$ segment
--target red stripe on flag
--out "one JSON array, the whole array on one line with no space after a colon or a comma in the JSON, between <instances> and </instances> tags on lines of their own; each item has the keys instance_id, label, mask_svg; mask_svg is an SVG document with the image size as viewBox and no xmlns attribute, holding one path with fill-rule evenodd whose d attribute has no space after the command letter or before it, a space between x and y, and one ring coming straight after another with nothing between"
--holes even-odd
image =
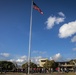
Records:
<instances>
[{"instance_id":1,"label":"red stripe on flag","mask_svg":"<svg viewBox=\"0 0 76 75\"><path fill-rule=\"evenodd\" d=\"M42 14L43 14L42 10L33 2L33 7L36 11L37 10Z\"/></svg>"}]
</instances>

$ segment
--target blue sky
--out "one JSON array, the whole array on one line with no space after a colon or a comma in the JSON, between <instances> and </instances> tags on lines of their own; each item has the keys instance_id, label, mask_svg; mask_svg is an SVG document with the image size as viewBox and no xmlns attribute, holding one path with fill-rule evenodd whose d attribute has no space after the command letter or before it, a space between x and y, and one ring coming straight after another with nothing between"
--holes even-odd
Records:
<instances>
[{"instance_id":1,"label":"blue sky","mask_svg":"<svg viewBox=\"0 0 76 75\"><path fill-rule=\"evenodd\" d=\"M32 25L32 38L31 53L31 57L32 61L37 62L38 62L39 58L43 58L54 59L56 61L67 59L75 59L76 57L76 9L76 0L34 0L34 1L40 8L44 13L43 15L38 12L38 11L33 9L32 20L33 18ZM29 39L30 21L31 4L31 0L0 0L0 60L7 60L14 61L19 63L23 63L23 62L27 61L28 51Z\"/></svg>"}]
</instances>

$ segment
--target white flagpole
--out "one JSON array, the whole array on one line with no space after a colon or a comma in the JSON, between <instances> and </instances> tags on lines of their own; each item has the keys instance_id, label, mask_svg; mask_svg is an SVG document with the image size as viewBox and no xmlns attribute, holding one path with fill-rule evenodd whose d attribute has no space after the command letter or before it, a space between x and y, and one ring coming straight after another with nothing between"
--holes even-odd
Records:
<instances>
[{"instance_id":1,"label":"white flagpole","mask_svg":"<svg viewBox=\"0 0 76 75\"><path fill-rule=\"evenodd\" d=\"M31 55L31 45L32 33L32 18L33 6L33 0L32 0L31 7L31 13L30 22L30 26L29 39L29 45L28 58L28 75L30 74L30 67Z\"/></svg>"}]
</instances>

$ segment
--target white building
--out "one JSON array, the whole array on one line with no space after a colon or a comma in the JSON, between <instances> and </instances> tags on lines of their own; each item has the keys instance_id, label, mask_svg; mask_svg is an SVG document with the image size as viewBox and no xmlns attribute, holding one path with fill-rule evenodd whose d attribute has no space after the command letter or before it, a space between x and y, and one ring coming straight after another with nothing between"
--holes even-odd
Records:
<instances>
[{"instance_id":1,"label":"white building","mask_svg":"<svg viewBox=\"0 0 76 75\"><path fill-rule=\"evenodd\" d=\"M41 58L40 60L39 58L39 63L40 67L44 67L43 66L48 59L46 58Z\"/></svg>"}]
</instances>

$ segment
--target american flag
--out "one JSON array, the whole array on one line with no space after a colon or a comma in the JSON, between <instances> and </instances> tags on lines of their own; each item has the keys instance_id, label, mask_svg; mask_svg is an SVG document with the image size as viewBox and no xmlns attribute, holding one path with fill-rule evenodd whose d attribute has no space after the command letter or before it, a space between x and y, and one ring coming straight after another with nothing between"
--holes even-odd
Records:
<instances>
[{"instance_id":1,"label":"american flag","mask_svg":"<svg viewBox=\"0 0 76 75\"><path fill-rule=\"evenodd\" d=\"M33 7L36 11L37 10L42 14L43 14L42 10L33 2Z\"/></svg>"}]
</instances>

